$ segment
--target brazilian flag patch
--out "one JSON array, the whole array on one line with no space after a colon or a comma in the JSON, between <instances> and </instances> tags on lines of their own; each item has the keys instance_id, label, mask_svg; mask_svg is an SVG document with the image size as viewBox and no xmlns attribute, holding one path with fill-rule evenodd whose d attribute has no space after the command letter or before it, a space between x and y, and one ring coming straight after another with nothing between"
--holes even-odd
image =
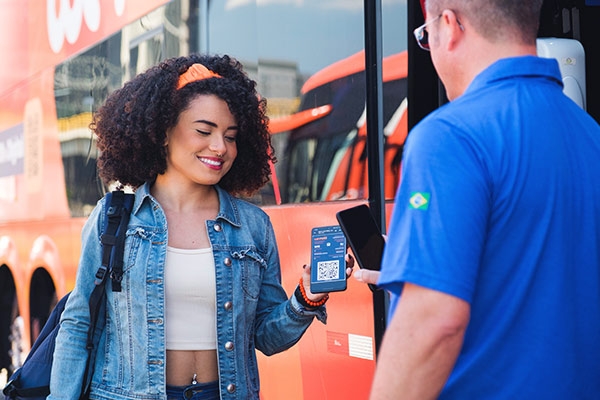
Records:
<instances>
[{"instance_id":1,"label":"brazilian flag patch","mask_svg":"<svg viewBox=\"0 0 600 400\"><path fill-rule=\"evenodd\" d=\"M409 200L409 204L412 209L421 210L427 210L429 205L430 199L430 193L426 192L412 192Z\"/></svg>"}]
</instances>

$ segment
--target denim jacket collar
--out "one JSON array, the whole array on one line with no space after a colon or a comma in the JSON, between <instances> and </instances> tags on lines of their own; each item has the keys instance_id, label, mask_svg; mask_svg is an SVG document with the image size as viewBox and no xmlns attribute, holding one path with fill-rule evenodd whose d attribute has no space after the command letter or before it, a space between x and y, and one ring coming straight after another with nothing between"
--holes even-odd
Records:
<instances>
[{"instance_id":1,"label":"denim jacket collar","mask_svg":"<svg viewBox=\"0 0 600 400\"><path fill-rule=\"evenodd\" d=\"M220 206L219 212L217 216L217 220L222 219L237 227L241 226L239 211L236 205L233 201L233 197L227 192L219 186L217 184L215 187L217 191L219 198L219 202Z\"/></svg>"},{"instance_id":2,"label":"denim jacket collar","mask_svg":"<svg viewBox=\"0 0 600 400\"><path fill-rule=\"evenodd\" d=\"M239 211L231 195L219 186L215 185L216 190L219 198L219 211L216 219L224 220L237 227L241 226ZM143 203L148 198L152 198L150 192L151 182L147 182L136 189L137 194L134 204L132 213L136 215Z\"/></svg>"}]
</instances>

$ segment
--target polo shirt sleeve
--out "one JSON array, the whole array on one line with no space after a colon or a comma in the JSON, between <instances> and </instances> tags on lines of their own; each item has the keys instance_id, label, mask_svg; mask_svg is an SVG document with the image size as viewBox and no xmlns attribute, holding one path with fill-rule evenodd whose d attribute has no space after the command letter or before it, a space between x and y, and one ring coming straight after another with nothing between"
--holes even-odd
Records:
<instances>
[{"instance_id":1,"label":"polo shirt sleeve","mask_svg":"<svg viewBox=\"0 0 600 400\"><path fill-rule=\"evenodd\" d=\"M470 302L474 292L487 224L489 208L491 204L488 173L483 153L473 137L442 119L429 117L417 126L409 136L405 149L401 178L382 262L382 271L378 284L397 296L401 293L403 282L407 282L449 294ZM392 307L396 303L393 297Z\"/></svg>"}]
</instances>

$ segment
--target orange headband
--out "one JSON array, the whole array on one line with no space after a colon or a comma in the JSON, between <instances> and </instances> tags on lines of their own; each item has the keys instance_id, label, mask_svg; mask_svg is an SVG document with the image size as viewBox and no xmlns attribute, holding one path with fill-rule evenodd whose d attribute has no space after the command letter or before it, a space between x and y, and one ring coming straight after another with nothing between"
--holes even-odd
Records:
<instances>
[{"instance_id":1,"label":"orange headband","mask_svg":"<svg viewBox=\"0 0 600 400\"><path fill-rule=\"evenodd\" d=\"M178 90L190 83L210 78L220 78L222 77L218 74L210 70L203 65L199 63L194 63L196 64L191 65L187 71L180 75L177 86Z\"/></svg>"}]
</instances>

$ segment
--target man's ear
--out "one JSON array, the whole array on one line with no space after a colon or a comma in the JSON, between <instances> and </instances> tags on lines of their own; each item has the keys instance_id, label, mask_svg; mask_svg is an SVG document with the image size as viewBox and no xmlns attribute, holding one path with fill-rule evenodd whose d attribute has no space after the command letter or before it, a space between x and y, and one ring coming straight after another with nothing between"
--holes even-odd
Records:
<instances>
[{"instance_id":1,"label":"man's ear","mask_svg":"<svg viewBox=\"0 0 600 400\"><path fill-rule=\"evenodd\" d=\"M465 30L457 15L454 11L450 10L444 10L442 14L441 20L441 24L446 31L447 50L453 50L463 39Z\"/></svg>"}]
</instances>

